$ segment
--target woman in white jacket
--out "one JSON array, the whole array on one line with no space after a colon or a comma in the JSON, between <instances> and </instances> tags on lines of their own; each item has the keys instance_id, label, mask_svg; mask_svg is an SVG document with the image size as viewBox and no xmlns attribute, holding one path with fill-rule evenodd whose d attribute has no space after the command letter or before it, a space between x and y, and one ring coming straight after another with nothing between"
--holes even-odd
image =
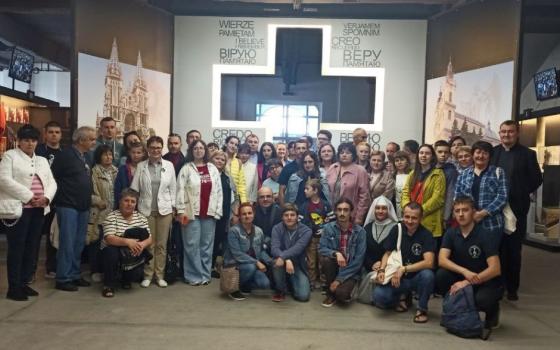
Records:
<instances>
[{"instance_id":1,"label":"woman in white jacket","mask_svg":"<svg viewBox=\"0 0 560 350\"><path fill-rule=\"evenodd\" d=\"M7 230L8 249L7 253L8 287L7 298L18 301L28 300L28 296L37 296L39 293L26 284L31 281L39 250L41 231L45 214L49 213L49 204L55 196L57 187L48 162L45 158L35 155L35 150L40 135L40 131L28 124L21 127L17 132L18 148L7 151L0 162L0 201L3 206L12 206L20 213L16 220L4 220Z\"/></svg>"},{"instance_id":2,"label":"woman in white jacket","mask_svg":"<svg viewBox=\"0 0 560 350\"><path fill-rule=\"evenodd\" d=\"M178 218L182 224L182 234L184 253L184 261L183 266L185 283L196 286L209 284L211 279L211 269L215 227L216 221L222 217L222 204L223 198L220 173L214 165L208 162L208 149L203 140L196 140L189 145L186 158L186 163L182 168L178 176L178 181L176 203Z\"/></svg>"},{"instance_id":3,"label":"woman in white jacket","mask_svg":"<svg viewBox=\"0 0 560 350\"><path fill-rule=\"evenodd\" d=\"M167 250L167 245L175 204L176 182L174 166L171 162L162 159L163 139L158 136L152 136L147 140L148 159L138 163L130 188L139 192L138 211L148 218L149 227L153 243L147 250L154 256L144 267L144 280L140 283L141 287L147 288L155 276L157 285L163 288L168 286L164 278Z\"/></svg>"}]
</instances>

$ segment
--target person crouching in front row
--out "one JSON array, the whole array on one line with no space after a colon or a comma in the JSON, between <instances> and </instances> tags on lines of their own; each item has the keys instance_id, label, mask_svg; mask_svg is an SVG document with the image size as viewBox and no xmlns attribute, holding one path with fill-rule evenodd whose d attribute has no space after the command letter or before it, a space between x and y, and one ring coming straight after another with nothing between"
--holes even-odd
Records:
<instances>
[{"instance_id":1,"label":"person crouching in front row","mask_svg":"<svg viewBox=\"0 0 560 350\"><path fill-rule=\"evenodd\" d=\"M121 192L119 204L119 209L108 214L103 224L103 239L101 243L101 260L104 273L104 285L102 293L103 297L113 297L115 293L115 289L120 282L123 289L131 289L131 282L139 282L143 279L144 262L133 268L124 270L123 258L120 249L129 248L132 257L146 257L145 261L150 259L146 256L152 256L145 251L152 243L152 237L151 237L147 218L135 209L140 195L135 191L127 188ZM136 238L127 238L128 234L133 230L140 230L148 237L142 240Z\"/></svg>"},{"instance_id":2,"label":"person crouching in front row","mask_svg":"<svg viewBox=\"0 0 560 350\"><path fill-rule=\"evenodd\" d=\"M419 298L416 312L413 321L417 323L424 323L428 321L428 302L434 287L434 274L432 270L434 263L434 252L437 244L430 231L420 224L422 217L422 207L415 202L409 202L403 209L402 239L400 247L403 265L395 273L389 282L374 289L372 297L373 304L381 308L394 308L398 312L406 312L410 304L410 297L401 300L402 295L410 296L411 291L415 291ZM382 284L385 278L385 270L391 252L397 249L398 235L398 224L391 231L384 243L385 252L377 276L377 282Z\"/></svg>"},{"instance_id":3,"label":"person crouching in front row","mask_svg":"<svg viewBox=\"0 0 560 350\"><path fill-rule=\"evenodd\" d=\"M499 324L499 302L503 293L503 288L499 277L501 273L499 254L498 249L495 245L491 233L480 225L475 225L474 219L476 210L472 197L461 196L455 199L453 207L453 214L460 227L448 229L443 239L442 246L439 253L439 268L436 274L436 291L443 296L448 292L453 295L466 286L472 285L476 308L486 313L485 328L497 328Z\"/></svg>"},{"instance_id":4,"label":"person crouching in front row","mask_svg":"<svg viewBox=\"0 0 560 350\"><path fill-rule=\"evenodd\" d=\"M311 229L302 223L298 223L298 210L295 204L286 203L282 209L282 222L274 226L272 230L271 250L274 261L272 271L275 287L275 292L272 298L274 302L283 302L288 289L287 283L291 284L293 292L293 296L295 300L305 302L309 300L310 294L310 284L308 276L306 257L306 248L311 238L312 234Z\"/></svg>"},{"instance_id":5,"label":"person crouching in front row","mask_svg":"<svg viewBox=\"0 0 560 350\"><path fill-rule=\"evenodd\" d=\"M270 289L270 282L266 274L267 267L273 261L266 252L264 235L261 229L253 224L254 215L254 211L251 203L246 202L241 204L238 209L239 223L231 227L228 236L228 242L227 247L224 253L224 267L237 266L239 270L239 280L240 290L234 292L229 294L230 298L238 301L246 299L245 295L249 293L254 289Z\"/></svg>"},{"instance_id":6,"label":"person crouching in front row","mask_svg":"<svg viewBox=\"0 0 560 350\"><path fill-rule=\"evenodd\" d=\"M338 301L348 304L351 300L351 294L357 282L360 278L360 274L366 249L366 235L364 230L361 226L354 224L351 215L355 205L348 199L343 197L334 204L336 221L328 223L324 226L320 241L320 248L322 272L324 273L327 286L326 299L322 302L322 306L326 307L330 307Z\"/></svg>"}]
</instances>

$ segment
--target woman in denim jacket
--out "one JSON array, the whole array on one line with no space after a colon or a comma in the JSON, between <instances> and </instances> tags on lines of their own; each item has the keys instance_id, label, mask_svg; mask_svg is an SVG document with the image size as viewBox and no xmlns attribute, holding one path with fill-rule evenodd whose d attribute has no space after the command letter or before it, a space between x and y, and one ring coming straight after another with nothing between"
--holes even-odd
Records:
<instances>
[{"instance_id":1,"label":"woman in denim jacket","mask_svg":"<svg viewBox=\"0 0 560 350\"><path fill-rule=\"evenodd\" d=\"M304 194L305 184L309 178L315 178L320 180L322 188L320 195L321 199L328 201L330 197L328 184L325 177L321 173L319 169L319 161L316 154L313 152L308 151L303 154L301 163L300 163L298 171L290 176L286 190L284 202L296 204L299 207L304 203L306 199Z\"/></svg>"},{"instance_id":2,"label":"woman in denim jacket","mask_svg":"<svg viewBox=\"0 0 560 350\"><path fill-rule=\"evenodd\" d=\"M249 292L253 289L270 289L270 283L266 274L267 266L271 264L272 259L266 252L264 248L264 235L261 229L257 226L253 225L254 213L253 206L249 203L242 203L239 208L239 217L240 223L231 227L228 236L228 244L224 254L224 266L238 266L239 270L239 280L240 290L229 294L230 297L235 300L244 300L245 296L241 292Z\"/></svg>"}]
</instances>

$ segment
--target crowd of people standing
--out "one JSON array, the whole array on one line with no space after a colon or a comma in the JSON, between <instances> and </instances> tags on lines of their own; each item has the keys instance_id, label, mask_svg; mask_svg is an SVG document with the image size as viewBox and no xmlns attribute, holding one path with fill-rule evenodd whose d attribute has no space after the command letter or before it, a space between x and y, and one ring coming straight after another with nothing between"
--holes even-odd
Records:
<instances>
[{"instance_id":1,"label":"crowd of people standing","mask_svg":"<svg viewBox=\"0 0 560 350\"><path fill-rule=\"evenodd\" d=\"M315 138L307 136L287 143L262 142L252 133L243 140L230 135L223 146L205 142L197 129L186 134L187 151L184 156L181 134L171 133L166 140L168 152L163 154L165 141L157 135L143 141L135 131L124 134L123 145L117 141L116 121L103 117L98 129L83 126L74 131L71 145L61 147L61 127L55 122L46 123L43 144L38 144L41 132L28 124L18 129L18 148L6 152L0 164L0 198L20 212L13 220L5 219L8 241L8 299L22 301L39 294L30 286L36 273L41 234L47 233L45 277L56 279L55 289L71 292L95 282L102 283L102 296L113 297L117 288L129 289L134 281L146 289L153 283L162 289L176 281L165 274L167 265L176 260L181 280L192 286L203 286L220 277L221 267L236 266L239 271L239 290L228 294L233 300L243 300L255 289L272 289L272 301L282 302L290 293L296 301L307 302L314 290L325 294L324 307L360 300L404 313L412 304L413 294L418 300L413 320L418 323L428 322L428 303L433 294L453 293L472 284L478 308L486 313L486 327L496 327L499 319L499 301L504 293L512 302L518 299L522 241L525 235L530 196L543 182L535 152L518 143L519 125L511 120L500 124L500 144L495 146L483 140L468 146L461 136L422 145L413 140L387 143L384 151L367 144L367 132L360 128L353 131L353 141L333 147L329 130L320 130ZM503 210L508 205L517 219L515 230L506 233ZM390 256L394 250L401 250L402 266L389 274ZM80 267L87 260L92 278L84 278Z\"/></svg>"}]
</instances>

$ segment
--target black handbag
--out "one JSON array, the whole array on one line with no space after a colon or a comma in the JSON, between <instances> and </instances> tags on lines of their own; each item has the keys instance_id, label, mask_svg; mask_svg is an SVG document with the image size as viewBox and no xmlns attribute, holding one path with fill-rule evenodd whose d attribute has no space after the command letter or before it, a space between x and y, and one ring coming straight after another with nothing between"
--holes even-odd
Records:
<instances>
[{"instance_id":1,"label":"black handbag","mask_svg":"<svg viewBox=\"0 0 560 350\"><path fill-rule=\"evenodd\" d=\"M130 271L136 268L141 266L149 261L153 258L152 254L145 250L141 254L137 256L133 256L131 250L127 247L120 247L119 251L121 268L124 271ZM143 241L149 237L149 233L147 229L143 228L134 227L126 230L123 235L124 238L135 239L139 241Z\"/></svg>"}]
</instances>

